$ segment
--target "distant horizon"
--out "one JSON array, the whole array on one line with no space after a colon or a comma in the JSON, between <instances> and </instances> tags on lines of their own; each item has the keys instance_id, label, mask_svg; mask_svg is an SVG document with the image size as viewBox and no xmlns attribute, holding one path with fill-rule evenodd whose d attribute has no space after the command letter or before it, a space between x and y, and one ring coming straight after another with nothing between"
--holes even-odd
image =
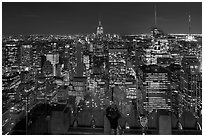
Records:
<instances>
[{"instance_id":1,"label":"distant horizon","mask_svg":"<svg viewBox=\"0 0 204 137\"><path fill-rule=\"evenodd\" d=\"M92 35L97 33L91 33L87 34L89 33L85 34L55 34L49 33L51 34L27 34L25 35L21 34L17 34L3 35L5 34L1 35L4 37L15 36L25 36L40 35L54 35L65 36L69 36L84 35ZM123 35L119 34L113 33L112 34L108 33L107 34L105 33L104 35L108 35L108 34L112 35L116 34L117 35L125 36L125 35L129 36L134 35L147 35L151 33L145 33L131 34L121 34ZM188 33L167 33L165 34L172 35L188 35ZM202 33L192 33L194 34L190 34L193 35L202 35Z\"/></svg>"},{"instance_id":2,"label":"distant horizon","mask_svg":"<svg viewBox=\"0 0 204 137\"><path fill-rule=\"evenodd\" d=\"M94 33L85 33L81 34L79 33L73 34L65 33L67 34L53 33L49 33L45 34L47 33L42 34L44 33L40 33L38 34L39 33L27 34L1 34L4 36L13 36L11 35L16 36L17 35L18 36L22 35L22 36L37 35L89 35L96 34L96 32L92 32ZM103 35L111 34L112 36L113 34L120 35L137 35L146 34L150 34L151 32L150 31L146 33L142 33L128 34L124 34L110 33L105 33L105 31ZM187 35L190 33L175 33L177 32L173 33L165 33L165 30L164 32L165 34L174 35L178 34L179 35ZM202 35L202 31L201 33L191 33L191 35Z\"/></svg>"}]
</instances>

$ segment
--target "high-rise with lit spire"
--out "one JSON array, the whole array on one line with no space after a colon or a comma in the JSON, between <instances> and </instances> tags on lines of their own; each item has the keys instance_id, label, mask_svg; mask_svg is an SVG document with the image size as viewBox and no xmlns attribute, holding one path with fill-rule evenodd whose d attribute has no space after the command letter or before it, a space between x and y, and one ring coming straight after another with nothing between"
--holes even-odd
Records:
<instances>
[{"instance_id":1,"label":"high-rise with lit spire","mask_svg":"<svg viewBox=\"0 0 204 137\"><path fill-rule=\"evenodd\" d=\"M154 19L155 23L154 26L151 31L152 35L153 38L157 38L163 35L163 32L159 29L158 28L157 15L157 8L155 4L154 7Z\"/></svg>"},{"instance_id":2,"label":"high-rise with lit spire","mask_svg":"<svg viewBox=\"0 0 204 137\"><path fill-rule=\"evenodd\" d=\"M188 36L186 37L186 41L196 41L193 35L191 35L191 16L190 11L188 16L189 20L188 21L189 25L188 32Z\"/></svg>"},{"instance_id":3,"label":"high-rise with lit spire","mask_svg":"<svg viewBox=\"0 0 204 137\"><path fill-rule=\"evenodd\" d=\"M99 26L97 28L97 35L102 35L103 33L103 28L100 20L99 22Z\"/></svg>"}]
</instances>

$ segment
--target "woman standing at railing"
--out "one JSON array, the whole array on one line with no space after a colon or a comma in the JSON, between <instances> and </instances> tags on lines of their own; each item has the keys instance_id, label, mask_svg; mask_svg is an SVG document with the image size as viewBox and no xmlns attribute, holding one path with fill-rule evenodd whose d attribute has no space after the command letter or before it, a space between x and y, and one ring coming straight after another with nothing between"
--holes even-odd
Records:
<instances>
[{"instance_id":1,"label":"woman standing at railing","mask_svg":"<svg viewBox=\"0 0 204 137\"><path fill-rule=\"evenodd\" d=\"M112 131L113 132L111 133L116 135L117 134L118 126L118 120L121 116L119 111L116 105L114 104L110 105L106 110L106 116L108 119L109 120Z\"/></svg>"}]
</instances>

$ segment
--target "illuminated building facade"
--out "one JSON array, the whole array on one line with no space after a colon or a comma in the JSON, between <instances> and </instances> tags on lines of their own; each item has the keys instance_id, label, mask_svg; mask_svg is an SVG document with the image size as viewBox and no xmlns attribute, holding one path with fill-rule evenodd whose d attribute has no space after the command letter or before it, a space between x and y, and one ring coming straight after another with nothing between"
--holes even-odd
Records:
<instances>
[{"instance_id":1,"label":"illuminated building facade","mask_svg":"<svg viewBox=\"0 0 204 137\"><path fill-rule=\"evenodd\" d=\"M144 49L144 53L142 57L142 59L144 63L144 64L148 65L157 64L164 67L168 66L173 61L170 52L168 52L169 46L168 40L166 39L155 39L155 41L153 41L151 46L146 49Z\"/></svg>"},{"instance_id":2,"label":"illuminated building facade","mask_svg":"<svg viewBox=\"0 0 204 137\"><path fill-rule=\"evenodd\" d=\"M53 76L56 76L57 75L56 68L56 64L60 63L59 62L59 54L47 54L46 57L47 61L50 61L52 65L53 69Z\"/></svg>"},{"instance_id":3,"label":"illuminated building facade","mask_svg":"<svg viewBox=\"0 0 204 137\"><path fill-rule=\"evenodd\" d=\"M113 49L109 49L109 90L112 94L111 96L113 101L117 101L121 102L122 100L126 98L129 99L130 102L127 103L131 103L131 99L134 99L136 92L134 85L132 88L130 85L133 85L132 81L127 82L128 78L128 74L130 71L128 70L127 63L127 49L123 48L117 48ZM124 102L119 104L121 105L121 106L126 104ZM113 98L114 95L117 98Z\"/></svg>"},{"instance_id":4,"label":"illuminated building facade","mask_svg":"<svg viewBox=\"0 0 204 137\"><path fill-rule=\"evenodd\" d=\"M63 65L62 69L63 68L62 70L65 72L63 73L66 73L69 77L70 78L65 81L69 82L69 80L73 79L73 78L76 74L76 66L77 62L76 55L77 55L76 52L76 44L72 44L70 43L65 45L64 46L63 61Z\"/></svg>"},{"instance_id":5,"label":"illuminated building facade","mask_svg":"<svg viewBox=\"0 0 204 137\"><path fill-rule=\"evenodd\" d=\"M172 44L171 47L170 51L171 55L174 60L175 65L176 64L180 64L181 66L181 56L182 46L180 44L176 43L174 44Z\"/></svg>"},{"instance_id":6,"label":"illuminated building facade","mask_svg":"<svg viewBox=\"0 0 204 137\"><path fill-rule=\"evenodd\" d=\"M141 85L138 86L144 86L140 88L145 90L146 91L142 94L145 94L144 104L144 109L149 112L153 111L155 109L171 110L171 90L169 84L170 84L169 77L169 71L164 68L160 66L154 65L142 65L144 66L140 66L140 72L141 76L142 76L140 80L142 81Z\"/></svg>"},{"instance_id":7,"label":"illuminated building facade","mask_svg":"<svg viewBox=\"0 0 204 137\"><path fill-rule=\"evenodd\" d=\"M86 101L87 107L93 106L95 110L96 109L103 109L104 107L104 103L105 93L107 93L108 89L108 64L108 52L107 48L108 46L103 43L104 42L96 38L94 42L93 40L89 47L89 71L89 76L87 77L88 87L90 93L97 97L97 99L95 100L90 101ZM86 65L87 67L88 65L88 64ZM96 107L97 106L99 107Z\"/></svg>"},{"instance_id":8,"label":"illuminated building facade","mask_svg":"<svg viewBox=\"0 0 204 137\"><path fill-rule=\"evenodd\" d=\"M67 69L65 70L69 69L69 65L70 66L69 64L70 52L69 50L70 46L69 44L68 44L67 43L64 47L64 69Z\"/></svg>"},{"instance_id":9,"label":"illuminated building facade","mask_svg":"<svg viewBox=\"0 0 204 137\"><path fill-rule=\"evenodd\" d=\"M21 62L22 66L31 67L31 66L33 62L33 52L32 47L34 46L30 45L21 45Z\"/></svg>"},{"instance_id":10,"label":"illuminated building facade","mask_svg":"<svg viewBox=\"0 0 204 137\"><path fill-rule=\"evenodd\" d=\"M84 68L83 60L82 56L83 58L82 44L78 43L76 45L76 58L77 66L75 68L76 72L76 76L81 77L83 76Z\"/></svg>"},{"instance_id":11,"label":"illuminated building facade","mask_svg":"<svg viewBox=\"0 0 204 137\"><path fill-rule=\"evenodd\" d=\"M42 51L40 47L37 45L33 45L33 67L35 74L34 75L38 74L37 73L42 71L42 65L43 61L44 61L42 56L45 56L43 55L42 55Z\"/></svg>"},{"instance_id":12,"label":"illuminated building facade","mask_svg":"<svg viewBox=\"0 0 204 137\"><path fill-rule=\"evenodd\" d=\"M181 93L181 89L180 85L181 79L180 80L181 76L180 78L181 74L181 65L176 63L173 64L172 62L172 64L167 67L167 68L170 72L170 86L172 94L172 111L176 116L180 115L178 114L181 113L182 101L182 99L180 98L182 94Z\"/></svg>"},{"instance_id":13,"label":"illuminated building facade","mask_svg":"<svg viewBox=\"0 0 204 137\"><path fill-rule=\"evenodd\" d=\"M8 76L4 75L2 77L2 92L3 96L2 101L3 112L7 111L5 110L9 108L8 105L9 107L12 103L13 101L13 103L18 99L20 98L16 96L18 96L18 94L16 92L18 87L21 82L20 75L16 72L14 73L10 73L10 75L6 75Z\"/></svg>"},{"instance_id":14,"label":"illuminated building facade","mask_svg":"<svg viewBox=\"0 0 204 137\"><path fill-rule=\"evenodd\" d=\"M200 113L202 104L201 100L202 96L202 75L199 68L200 64L199 60L194 56L190 55L188 56L184 56L184 58L182 60L182 65L181 82L181 86L183 97L184 97L183 100L184 109L189 110L197 116Z\"/></svg>"},{"instance_id":15,"label":"illuminated building facade","mask_svg":"<svg viewBox=\"0 0 204 137\"><path fill-rule=\"evenodd\" d=\"M3 70L2 70L4 74L4 70L6 72L13 71L13 69L12 68L17 65L15 65L15 64L20 62L17 60L21 57L19 55L20 51L19 46L16 44L12 44L13 43L9 44L4 44L2 47L2 66L4 66ZM17 64L18 68L20 66Z\"/></svg>"},{"instance_id":16,"label":"illuminated building facade","mask_svg":"<svg viewBox=\"0 0 204 137\"><path fill-rule=\"evenodd\" d=\"M72 82L73 88L74 89L69 91L69 96L78 96L82 98L84 97L84 93L86 92L87 88L86 89L87 83L87 77L74 77L73 81Z\"/></svg>"},{"instance_id":17,"label":"illuminated building facade","mask_svg":"<svg viewBox=\"0 0 204 137\"><path fill-rule=\"evenodd\" d=\"M109 49L109 77L110 75L109 80L109 82L110 86L115 85L121 85L121 86L125 84L126 80L126 69L127 71L126 62L126 58L127 50L125 49Z\"/></svg>"}]
</instances>

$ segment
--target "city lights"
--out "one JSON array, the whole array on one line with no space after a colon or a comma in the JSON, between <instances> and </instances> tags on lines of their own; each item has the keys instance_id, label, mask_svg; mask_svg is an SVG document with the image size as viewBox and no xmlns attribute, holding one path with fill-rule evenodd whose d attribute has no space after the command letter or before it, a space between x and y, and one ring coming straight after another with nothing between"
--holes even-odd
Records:
<instances>
[{"instance_id":1,"label":"city lights","mask_svg":"<svg viewBox=\"0 0 204 137\"><path fill-rule=\"evenodd\" d=\"M134 134L165 134L164 127L169 134L202 134L202 35L198 34L191 34L193 17L186 22L189 26L187 34L167 34L166 30L162 31L158 25L160 22L160 18L157 20L158 13L155 5L154 13L155 21L154 27L150 28L148 33L126 34L125 28L128 28L130 23L124 23L126 26L118 27L112 21L112 26L103 14L103 17L93 22L87 18L90 24L85 23L81 23L82 13L78 14L74 14L76 6L72 8L74 16L67 16L72 23L78 34L67 34L59 35L54 33L56 28L48 27L53 34L36 34L3 36L2 41L2 135L25 134L29 135L38 134L56 134L60 135L81 134L103 134L107 135L112 134L123 134L127 135ZM86 28L90 27L90 33L84 33L83 28L86 24ZM27 18L28 22L32 15L23 14L21 18ZM62 17L59 18L59 24L70 23L61 21ZM92 27L95 22L95 31L91 33ZM118 31L111 33L110 32L116 28L120 29ZM142 25L147 26L147 24L140 24L134 28L138 28ZM75 28L75 23L83 26ZM66 29L73 26L68 24ZM127 17L130 11L126 8L127 12ZM35 21L41 18L36 16ZM138 22L143 19L138 17ZM56 14L52 14L53 20ZM57 14L57 10L52 9ZM144 11L140 13L146 15ZM152 14L146 18L151 18ZM112 16L109 20L114 19ZM117 8L115 12L119 12Z\"/></svg>"}]
</instances>

